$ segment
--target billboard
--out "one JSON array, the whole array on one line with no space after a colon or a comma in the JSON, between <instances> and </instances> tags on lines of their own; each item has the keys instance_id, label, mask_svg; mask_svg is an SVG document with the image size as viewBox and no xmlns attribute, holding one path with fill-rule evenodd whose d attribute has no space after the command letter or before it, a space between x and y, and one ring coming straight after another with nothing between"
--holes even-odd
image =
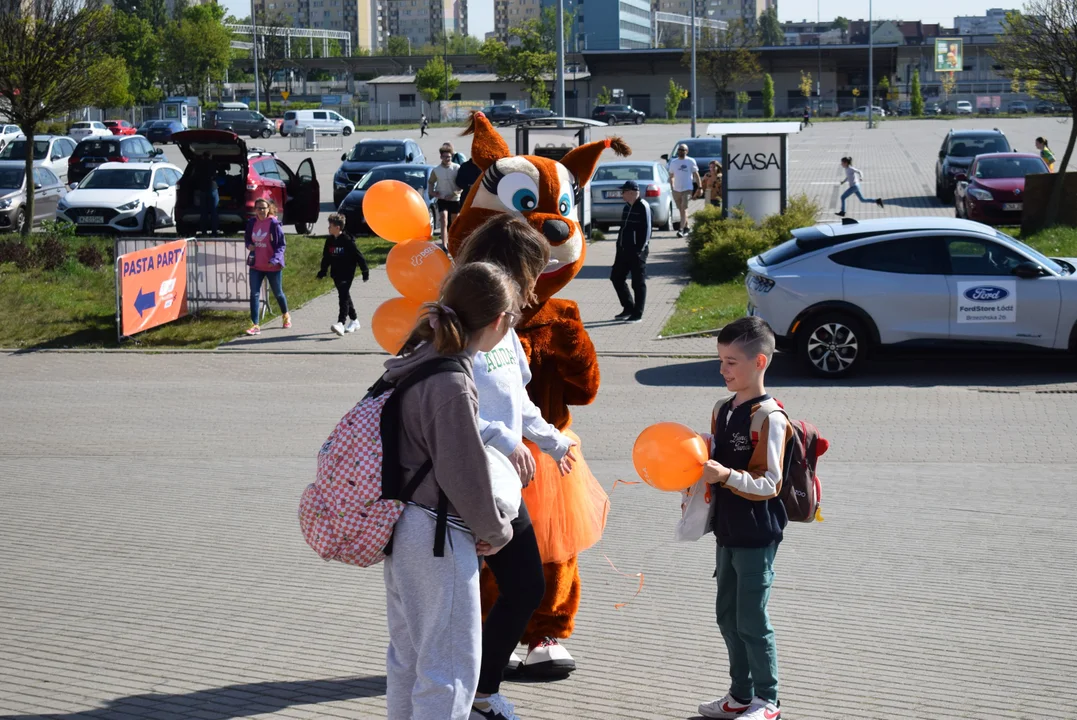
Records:
<instances>
[{"instance_id":1,"label":"billboard","mask_svg":"<svg viewBox=\"0 0 1077 720\"><path fill-rule=\"evenodd\" d=\"M963 70L963 38L935 38L935 72L957 72Z\"/></svg>"}]
</instances>

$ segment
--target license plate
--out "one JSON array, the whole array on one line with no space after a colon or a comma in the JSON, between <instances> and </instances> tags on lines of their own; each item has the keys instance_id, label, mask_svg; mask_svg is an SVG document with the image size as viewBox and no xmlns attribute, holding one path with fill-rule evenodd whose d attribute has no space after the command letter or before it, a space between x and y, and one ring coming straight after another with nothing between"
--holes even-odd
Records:
<instances>
[{"instance_id":1,"label":"license plate","mask_svg":"<svg viewBox=\"0 0 1077 720\"><path fill-rule=\"evenodd\" d=\"M1003 203L1003 211L1023 211L1023 203Z\"/></svg>"},{"instance_id":2,"label":"license plate","mask_svg":"<svg viewBox=\"0 0 1077 720\"><path fill-rule=\"evenodd\" d=\"M618 190L607 190L602 192L605 199L622 199L622 191Z\"/></svg>"},{"instance_id":3,"label":"license plate","mask_svg":"<svg viewBox=\"0 0 1077 720\"><path fill-rule=\"evenodd\" d=\"M81 224L104 224L105 220L104 217L94 216L79 216L78 221Z\"/></svg>"}]
</instances>

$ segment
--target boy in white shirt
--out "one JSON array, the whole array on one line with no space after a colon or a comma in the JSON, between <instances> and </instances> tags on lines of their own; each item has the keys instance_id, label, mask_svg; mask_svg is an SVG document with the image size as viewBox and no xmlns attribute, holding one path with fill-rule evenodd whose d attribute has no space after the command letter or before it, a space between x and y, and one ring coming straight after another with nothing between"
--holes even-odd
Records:
<instances>
[{"instance_id":1,"label":"boy in white shirt","mask_svg":"<svg viewBox=\"0 0 1077 720\"><path fill-rule=\"evenodd\" d=\"M679 211L680 222L677 235L683 237L688 236L687 217L687 211L688 203L697 188L702 186L696 161L688 155L688 145L681 143L677 148L677 156L669 161L668 168L670 174L674 201Z\"/></svg>"},{"instance_id":2,"label":"boy in white shirt","mask_svg":"<svg viewBox=\"0 0 1077 720\"><path fill-rule=\"evenodd\" d=\"M456 182L459 166L452 161L452 151L443 147L440 152L441 164L434 168L429 179L428 188L430 195L437 198L437 205L440 217L440 225L443 245L447 245L448 233L448 228L451 221L451 217L459 213L460 207L461 191Z\"/></svg>"}]
</instances>

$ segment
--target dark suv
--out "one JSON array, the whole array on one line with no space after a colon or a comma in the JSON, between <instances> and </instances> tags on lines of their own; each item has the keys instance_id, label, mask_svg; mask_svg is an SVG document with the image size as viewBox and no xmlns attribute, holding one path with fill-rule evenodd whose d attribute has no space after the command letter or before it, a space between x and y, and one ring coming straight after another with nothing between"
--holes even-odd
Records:
<instances>
[{"instance_id":1,"label":"dark suv","mask_svg":"<svg viewBox=\"0 0 1077 720\"><path fill-rule=\"evenodd\" d=\"M208 110L205 116L207 129L227 130L239 135L244 135L254 138L270 138L276 131L276 124L257 111L237 109Z\"/></svg>"},{"instance_id":2,"label":"dark suv","mask_svg":"<svg viewBox=\"0 0 1077 720\"><path fill-rule=\"evenodd\" d=\"M605 122L611 125L621 122L627 123L642 124L646 118L646 114L636 109L629 105L597 105L592 112L592 119L601 122Z\"/></svg>"},{"instance_id":3,"label":"dark suv","mask_svg":"<svg viewBox=\"0 0 1077 720\"><path fill-rule=\"evenodd\" d=\"M96 167L106 162L162 162L166 160L161 149L154 148L146 138L139 135L109 137L91 136L79 142L68 161L67 183L79 182Z\"/></svg>"},{"instance_id":4,"label":"dark suv","mask_svg":"<svg viewBox=\"0 0 1077 720\"><path fill-rule=\"evenodd\" d=\"M936 167L936 197L945 204L952 204L954 200L954 193L958 181L966 179L969 167L975 156L988 153L1010 152L1012 149L1005 135L998 128L989 130L950 130L943 142L939 152Z\"/></svg>"},{"instance_id":5,"label":"dark suv","mask_svg":"<svg viewBox=\"0 0 1077 720\"><path fill-rule=\"evenodd\" d=\"M338 207L342 201L369 170L382 165L403 163L425 165L426 160L418 144L412 139L395 140L385 139L364 139L357 143L349 153L345 153L341 156L342 164L334 176L333 189L334 205Z\"/></svg>"},{"instance_id":6,"label":"dark suv","mask_svg":"<svg viewBox=\"0 0 1077 720\"><path fill-rule=\"evenodd\" d=\"M506 104L499 104L486 107L481 111L492 124L516 122L525 118L515 106Z\"/></svg>"}]
</instances>

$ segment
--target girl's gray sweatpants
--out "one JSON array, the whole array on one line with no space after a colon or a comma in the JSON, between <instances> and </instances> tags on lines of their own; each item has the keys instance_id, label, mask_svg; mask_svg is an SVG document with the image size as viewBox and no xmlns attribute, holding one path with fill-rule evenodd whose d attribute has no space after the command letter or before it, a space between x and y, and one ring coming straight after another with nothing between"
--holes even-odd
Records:
<instances>
[{"instance_id":1,"label":"girl's gray sweatpants","mask_svg":"<svg viewBox=\"0 0 1077 720\"><path fill-rule=\"evenodd\" d=\"M469 717L477 686L481 655L481 617L479 587L479 565L474 535L449 527L444 557L434 557L433 552L436 520L420 508L408 505L396 524L392 552L384 561L388 624L390 640L387 656L387 720L465 720Z\"/></svg>"}]
</instances>

